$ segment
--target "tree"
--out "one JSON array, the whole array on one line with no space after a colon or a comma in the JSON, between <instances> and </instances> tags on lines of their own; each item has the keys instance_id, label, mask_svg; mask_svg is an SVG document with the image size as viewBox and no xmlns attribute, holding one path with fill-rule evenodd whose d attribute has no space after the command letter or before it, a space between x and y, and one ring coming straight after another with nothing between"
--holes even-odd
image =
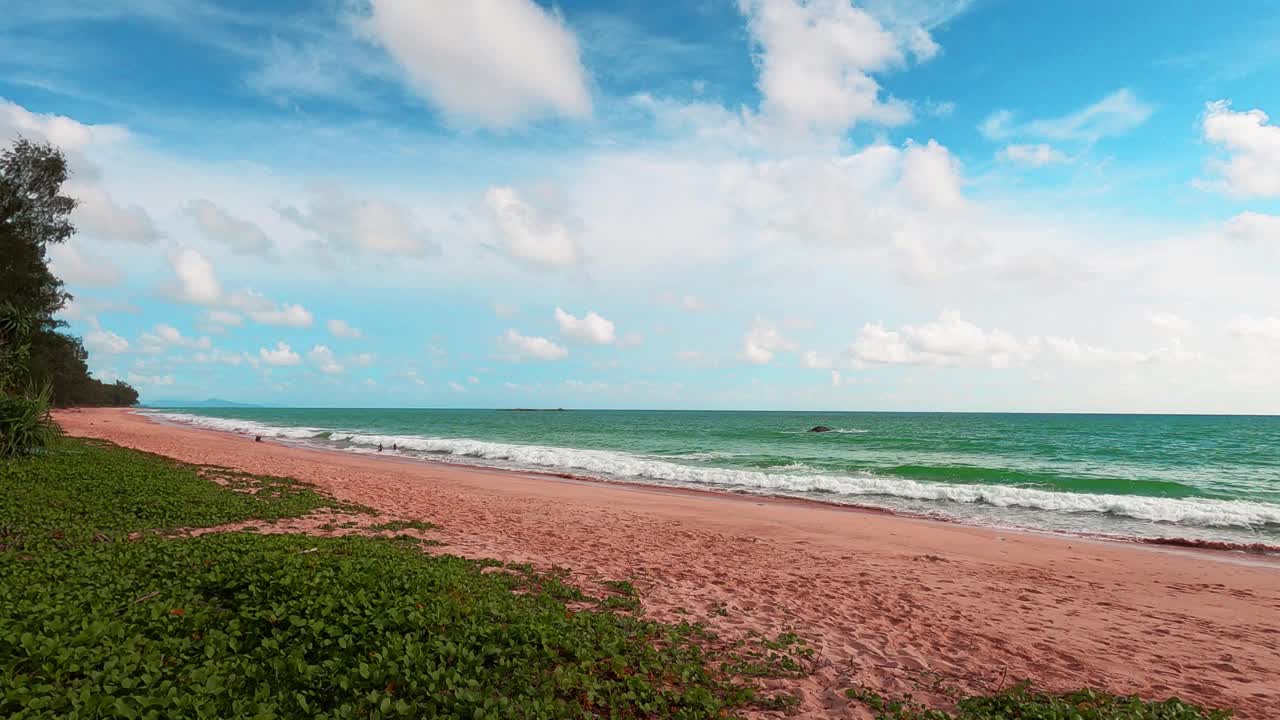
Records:
<instances>
[{"instance_id":1,"label":"tree","mask_svg":"<svg viewBox=\"0 0 1280 720\"><path fill-rule=\"evenodd\" d=\"M19 313L35 319L38 329L53 329L61 324L53 317L70 298L61 281L50 272L47 262L47 247L52 244L65 242L75 231L69 217L76 206L76 200L61 194L61 187L68 175L65 158L59 149L20 138L14 145L0 152L0 303L10 305Z\"/></svg>"},{"instance_id":2,"label":"tree","mask_svg":"<svg viewBox=\"0 0 1280 720\"><path fill-rule=\"evenodd\" d=\"M77 201L61 192L69 173L64 154L52 145L20 139L0 153L0 393L23 394L28 397L48 395L54 405L131 405L137 402L137 393L126 383L105 384L91 376L86 363L88 355L80 339L60 331L66 325L54 316L72 297L48 267L47 252L50 245L64 242L76 232L69 218ZM36 387L48 387L48 392L34 393Z\"/></svg>"}]
</instances>

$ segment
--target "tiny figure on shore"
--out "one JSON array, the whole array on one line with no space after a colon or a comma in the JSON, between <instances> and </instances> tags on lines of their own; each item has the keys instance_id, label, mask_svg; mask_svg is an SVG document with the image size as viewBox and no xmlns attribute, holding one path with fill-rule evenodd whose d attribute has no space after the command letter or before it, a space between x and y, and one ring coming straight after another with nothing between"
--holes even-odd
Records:
<instances>
[{"instance_id":1,"label":"tiny figure on shore","mask_svg":"<svg viewBox=\"0 0 1280 720\"><path fill-rule=\"evenodd\" d=\"M398 451L398 444L393 443L393 451Z\"/></svg>"},{"instance_id":2,"label":"tiny figure on shore","mask_svg":"<svg viewBox=\"0 0 1280 720\"><path fill-rule=\"evenodd\" d=\"M260 442L263 440L262 439L261 435L256 435L255 438L255 442Z\"/></svg>"},{"instance_id":3,"label":"tiny figure on shore","mask_svg":"<svg viewBox=\"0 0 1280 720\"><path fill-rule=\"evenodd\" d=\"M379 453L383 451L383 449L384 449L382 444L379 444L377 450Z\"/></svg>"}]
</instances>

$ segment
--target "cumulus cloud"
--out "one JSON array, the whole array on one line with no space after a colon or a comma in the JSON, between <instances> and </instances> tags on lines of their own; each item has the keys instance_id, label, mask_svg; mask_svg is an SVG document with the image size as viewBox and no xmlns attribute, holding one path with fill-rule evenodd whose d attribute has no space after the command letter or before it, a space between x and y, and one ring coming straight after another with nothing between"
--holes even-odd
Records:
<instances>
[{"instance_id":1,"label":"cumulus cloud","mask_svg":"<svg viewBox=\"0 0 1280 720\"><path fill-rule=\"evenodd\" d=\"M1256 316L1248 313L1239 315L1229 322L1227 328L1228 332L1239 337L1250 340L1257 340L1273 342L1280 342L1280 317L1272 316Z\"/></svg>"},{"instance_id":2,"label":"cumulus cloud","mask_svg":"<svg viewBox=\"0 0 1280 720\"><path fill-rule=\"evenodd\" d=\"M358 328L352 326L340 319L330 319L327 323L327 328L332 335L338 338L347 339L357 339L363 336L362 331Z\"/></svg>"},{"instance_id":3,"label":"cumulus cloud","mask_svg":"<svg viewBox=\"0 0 1280 720\"><path fill-rule=\"evenodd\" d=\"M232 215L208 199L198 198L188 202L183 209L206 238L224 244L235 253L264 256L270 254L273 245L263 230L256 224Z\"/></svg>"},{"instance_id":4,"label":"cumulus cloud","mask_svg":"<svg viewBox=\"0 0 1280 720\"><path fill-rule=\"evenodd\" d=\"M383 46L400 65L412 86L452 117L460 121L488 127L510 127L522 121L544 115L585 116L592 110L586 73L579 58L577 38L561 19L531 0L471 0L462 3L449 0L372 0L369 4L371 13L361 24L368 36Z\"/></svg>"},{"instance_id":5,"label":"cumulus cloud","mask_svg":"<svg viewBox=\"0 0 1280 720\"><path fill-rule=\"evenodd\" d=\"M1041 143L1039 144L1012 144L1005 147L997 153L997 158L1003 162L1033 168L1037 168L1070 162L1070 157L1048 144Z\"/></svg>"},{"instance_id":6,"label":"cumulus cloud","mask_svg":"<svg viewBox=\"0 0 1280 720\"><path fill-rule=\"evenodd\" d=\"M498 344L503 354L504 359L513 361L534 360L546 361L563 359L568 356L568 349L546 338L537 336L525 336L513 329L509 329L505 334L499 337Z\"/></svg>"},{"instance_id":7,"label":"cumulus cloud","mask_svg":"<svg viewBox=\"0 0 1280 720\"><path fill-rule=\"evenodd\" d=\"M765 117L793 128L840 131L864 120L893 126L911 119L910 105L895 99L881 97L881 87L871 74L904 64L908 52L920 60L928 60L938 53L938 47L924 28L915 25L896 35L869 13L844 0L739 0L739 8L746 17L748 28L757 51L758 87L762 96L761 111Z\"/></svg>"},{"instance_id":8,"label":"cumulus cloud","mask_svg":"<svg viewBox=\"0 0 1280 720\"><path fill-rule=\"evenodd\" d=\"M1019 123L1012 111L1000 110L992 113L979 125L979 129L988 139L1001 140L1017 137L1030 137L1091 143L1103 138L1121 135L1145 123L1154 111L1154 107L1138 98L1131 90L1124 88L1116 91L1089 106L1063 116L1036 119Z\"/></svg>"},{"instance_id":9,"label":"cumulus cloud","mask_svg":"<svg viewBox=\"0 0 1280 720\"><path fill-rule=\"evenodd\" d=\"M1271 124L1268 114L1257 108L1242 112L1232 110L1230 101L1220 100L1208 104L1202 122L1202 129L1205 140L1221 147L1226 154L1226 158L1211 161L1210 166L1220 175L1213 185L1236 197L1280 197L1280 126Z\"/></svg>"},{"instance_id":10,"label":"cumulus cloud","mask_svg":"<svg viewBox=\"0 0 1280 720\"><path fill-rule=\"evenodd\" d=\"M516 261L544 269L560 269L572 267L579 262L580 251L565 222L534 206L524 199L515 189L508 187L492 187L485 192L484 200L498 227L503 252Z\"/></svg>"},{"instance_id":11,"label":"cumulus cloud","mask_svg":"<svg viewBox=\"0 0 1280 720\"><path fill-rule=\"evenodd\" d=\"M152 242L161 236L149 214L138 205L121 206L101 185L72 182L67 183L66 192L77 199L77 205L72 214L72 219L81 231L104 238L144 244Z\"/></svg>"},{"instance_id":12,"label":"cumulus cloud","mask_svg":"<svg viewBox=\"0 0 1280 720\"><path fill-rule=\"evenodd\" d=\"M866 323L848 350L855 364L913 364L942 366L953 365L970 365L994 367L1008 367L1023 362L1033 354L1033 348L1002 330L985 330L963 319L955 311L944 311L937 320L917 326L905 326L899 330L889 330L879 323Z\"/></svg>"},{"instance_id":13,"label":"cumulus cloud","mask_svg":"<svg viewBox=\"0 0 1280 720\"><path fill-rule=\"evenodd\" d=\"M450 390L456 393L463 393L467 392L467 388L461 384L455 381L449 381L448 386Z\"/></svg>"},{"instance_id":14,"label":"cumulus cloud","mask_svg":"<svg viewBox=\"0 0 1280 720\"><path fill-rule=\"evenodd\" d=\"M612 344L617 340L614 323L590 310L583 318L578 318L557 307L554 314L561 333L570 338L580 342L594 344Z\"/></svg>"},{"instance_id":15,"label":"cumulus cloud","mask_svg":"<svg viewBox=\"0 0 1280 720\"><path fill-rule=\"evenodd\" d=\"M177 286L172 290L175 298L184 302L200 305L213 305L222 301L223 293L212 263L194 248L182 248L169 255L169 262L177 278Z\"/></svg>"},{"instance_id":16,"label":"cumulus cloud","mask_svg":"<svg viewBox=\"0 0 1280 720\"><path fill-rule=\"evenodd\" d=\"M320 344L316 344L308 353L308 359L322 372L328 374L337 374L343 372L344 366L339 362L331 349L324 345Z\"/></svg>"},{"instance_id":17,"label":"cumulus cloud","mask_svg":"<svg viewBox=\"0 0 1280 720\"><path fill-rule=\"evenodd\" d=\"M301 359L297 352L292 351L290 345L282 341L278 341L274 349L268 349L264 347L259 349L259 356L262 363L274 366L294 366L299 364Z\"/></svg>"},{"instance_id":18,"label":"cumulus cloud","mask_svg":"<svg viewBox=\"0 0 1280 720\"><path fill-rule=\"evenodd\" d=\"M902 169L901 184L908 194L924 207L942 210L951 210L963 207L965 203L961 187L961 173L959 163L947 148L930 139L926 144L908 143L902 158Z\"/></svg>"},{"instance_id":19,"label":"cumulus cloud","mask_svg":"<svg viewBox=\"0 0 1280 720\"><path fill-rule=\"evenodd\" d=\"M84 338L84 344L92 353L117 354L127 351L130 343L124 338L113 332L98 328L86 334Z\"/></svg>"},{"instance_id":20,"label":"cumulus cloud","mask_svg":"<svg viewBox=\"0 0 1280 720\"><path fill-rule=\"evenodd\" d=\"M311 327L313 320L313 314L301 305L285 303L281 305L259 310L251 309L247 311L248 316L256 322L267 325L301 328Z\"/></svg>"},{"instance_id":21,"label":"cumulus cloud","mask_svg":"<svg viewBox=\"0 0 1280 720\"><path fill-rule=\"evenodd\" d=\"M256 322L268 325L295 327L310 327L313 321L313 315L301 305L285 303L279 304L252 290L244 289L231 294L224 293L213 266L201 253L191 248L182 248L170 254L169 261L176 276L176 284L169 289L170 294L179 301L224 310L220 318L229 319L238 312L242 312ZM238 322L220 323L213 320L213 324L238 324Z\"/></svg>"},{"instance_id":22,"label":"cumulus cloud","mask_svg":"<svg viewBox=\"0 0 1280 720\"><path fill-rule=\"evenodd\" d=\"M337 184L315 184L308 188L308 201L304 209L289 205L279 205L274 209L284 218L315 235L323 249L340 252L367 252L391 255L425 255L438 253L439 249L426 230L421 227L410 210L394 202L356 197Z\"/></svg>"},{"instance_id":23,"label":"cumulus cloud","mask_svg":"<svg viewBox=\"0 0 1280 720\"><path fill-rule=\"evenodd\" d=\"M122 276L117 267L105 258L83 256L75 243L67 242L48 246L49 263L52 272L69 285L84 287L108 287L120 284Z\"/></svg>"},{"instance_id":24,"label":"cumulus cloud","mask_svg":"<svg viewBox=\"0 0 1280 720\"><path fill-rule=\"evenodd\" d=\"M1229 237L1239 241L1263 243L1275 243L1280 244L1280 216L1247 211L1234 216L1227 221L1225 229Z\"/></svg>"},{"instance_id":25,"label":"cumulus cloud","mask_svg":"<svg viewBox=\"0 0 1280 720\"><path fill-rule=\"evenodd\" d=\"M243 325L243 319L240 314L232 311L216 309L205 310L200 325L208 332L223 332L230 327L237 327Z\"/></svg>"},{"instance_id":26,"label":"cumulus cloud","mask_svg":"<svg viewBox=\"0 0 1280 720\"><path fill-rule=\"evenodd\" d=\"M171 348L189 348L207 350L212 346L211 340L206 336L194 338L183 335L178 329L170 325L162 323L154 326L152 331L142 333L139 339L139 352L150 354L159 354Z\"/></svg>"},{"instance_id":27,"label":"cumulus cloud","mask_svg":"<svg viewBox=\"0 0 1280 720\"><path fill-rule=\"evenodd\" d=\"M738 357L752 364L762 365L770 363L778 351L795 351L795 344L783 336L776 326L765 320L757 318L743 339L741 352Z\"/></svg>"},{"instance_id":28,"label":"cumulus cloud","mask_svg":"<svg viewBox=\"0 0 1280 720\"><path fill-rule=\"evenodd\" d=\"M19 135L50 142L68 152L77 152L94 145L109 145L122 142L130 138L126 127L112 124L86 124L62 115L41 113L34 113L11 101L0 98L0 141L7 143Z\"/></svg>"}]
</instances>

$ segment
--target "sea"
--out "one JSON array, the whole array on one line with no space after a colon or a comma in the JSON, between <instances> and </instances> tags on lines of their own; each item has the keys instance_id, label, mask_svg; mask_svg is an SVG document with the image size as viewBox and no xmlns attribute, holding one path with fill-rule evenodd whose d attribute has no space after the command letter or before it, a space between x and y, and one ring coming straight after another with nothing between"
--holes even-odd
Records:
<instances>
[{"instance_id":1,"label":"sea","mask_svg":"<svg viewBox=\"0 0 1280 720\"><path fill-rule=\"evenodd\" d=\"M868 507L986 526L1135 539L1280 548L1280 416L1245 416L827 412L365 409L180 408L146 411L166 421L344 452L395 454L410 459L570 475L608 481L808 499L828 503ZM830 432L809 432L814 426L829 426Z\"/></svg>"}]
</instances>

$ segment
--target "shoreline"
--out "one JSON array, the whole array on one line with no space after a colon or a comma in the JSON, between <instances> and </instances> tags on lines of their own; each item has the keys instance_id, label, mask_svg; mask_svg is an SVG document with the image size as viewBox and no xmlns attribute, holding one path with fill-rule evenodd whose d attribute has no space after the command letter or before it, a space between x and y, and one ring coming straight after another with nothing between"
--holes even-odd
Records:
<instances>
[{"instance_id":1,"label":"shoreline","mask_svg":"<svg viewBox=\"0 0 1280 720\"><path fill-rule=\"evenodd\" d=\"M1242 718L1271 718L1280 677L1280 562L1268 556L979 527L794 499L562 477L262 442L230 433L166 424L126 410L86 410L56 413L68 434L95 437L177 459L308 481L340 499L436 523L446 544L440 552L568 568L576 582L629 579L640 589L646 615L663 621L701 621L724 638L796 632L817 649L818 668L808 677L785 683L801 695L804 717L861 718L842 693L848 687L867 686L889 694L921 693L921 678L939 676L963 691L980 692L1001 682L1027 679L1056 692L1088 687L1155 698L1175 696L1233 710Z\"/></svg>"},{"instance_id":2,"label":"shoreline","mask_svg":"<svg viewBox=\"0 0 1280 720\"><path fill-rule=\"evenodd\" d=\"M1068 539L1201 551L1209 554L1232 553L1280 558L1280 546L1259 542L1252 543L1170 536L1160 537L1129 536L1096 532L1046 529L1018 525L984 524L942 514L918 513L864 503L831 501L818 498L707 487L696 488L664 483L608 478L551 469L511 468L459 461L448 461L425 457L412 457L391 451L386 453L355 452L274 437L261 442L289 448L364 457L376 460L455 467L495 473L508 473L521 476L600 484L608 486L649 489L684 494L804 504L845 511L882 514L901 518L971 527L1002 533L1023 533ZM159 417L157 413L172 412L165 409L129 408L128 412L161 425L220 434L239 439L248 438L250 434L199 426Z\"/></svg>"}]
</instances>

